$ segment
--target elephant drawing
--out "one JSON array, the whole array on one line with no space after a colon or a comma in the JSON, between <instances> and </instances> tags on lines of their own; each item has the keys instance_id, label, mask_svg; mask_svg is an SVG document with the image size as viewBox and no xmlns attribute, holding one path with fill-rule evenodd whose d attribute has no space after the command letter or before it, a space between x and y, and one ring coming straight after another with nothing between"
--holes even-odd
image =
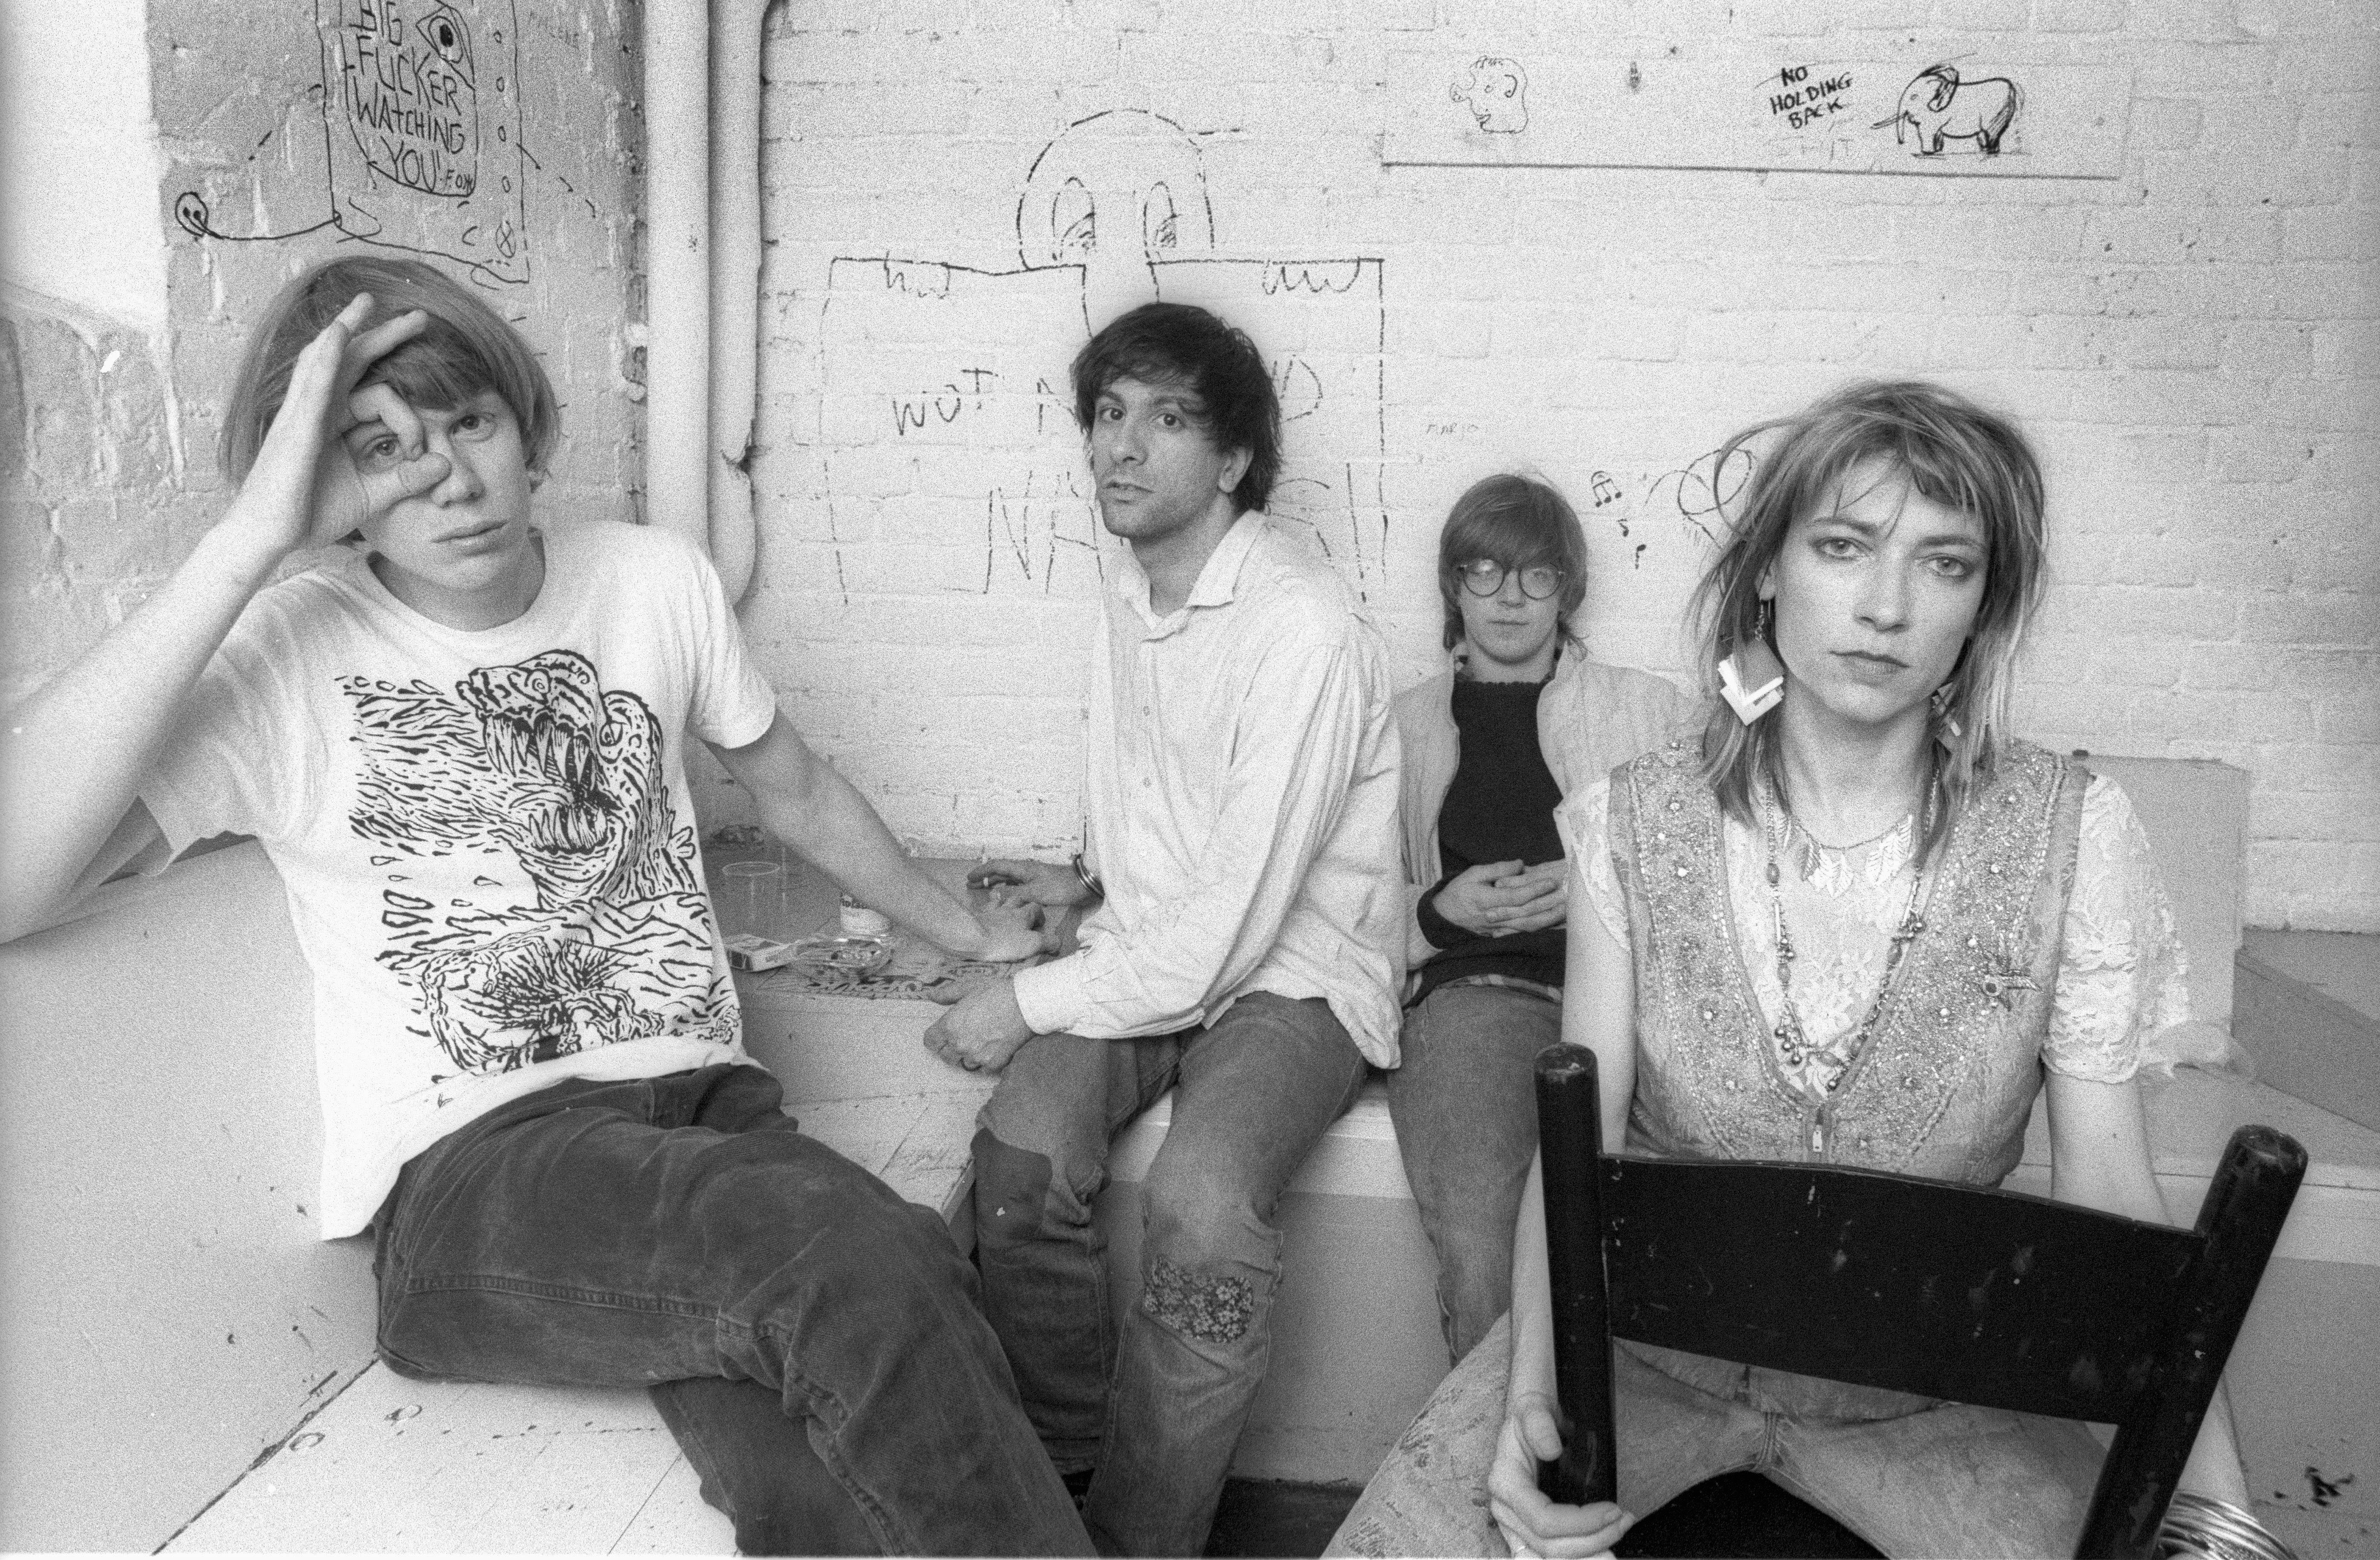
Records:
<instances>
[{"instance_id":1,"label":"elephant drawing","mask_svg":"<svg viewBox=\"0 0 2380 1560\"><path fill-rule=\"evenodd\" d=\"M1893 127L1897 144L1905 144L1908 132L1914 130L1919 156L1943 153L1946 140L1973 140L1985 155L1998 155L2003 137L2022 106L2022 93L2015 82L2004 77L1962 80L1954 66L1945 63L1920 71L1904 89L1894 114L1871 128Z\"/></svg>"}]
</instances>

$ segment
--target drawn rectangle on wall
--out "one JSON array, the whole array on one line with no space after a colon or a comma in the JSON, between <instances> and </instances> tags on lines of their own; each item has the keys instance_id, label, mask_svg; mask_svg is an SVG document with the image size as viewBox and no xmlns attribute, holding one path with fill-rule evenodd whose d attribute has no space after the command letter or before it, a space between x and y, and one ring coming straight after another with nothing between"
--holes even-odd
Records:
<instances>
[{"instance_id":1,"label":"drawn rectangle on wall","mask_svg":"<svg viewBox=\"0 0 2380 1560\"><path fill-rule=\"evenodd\" d=\"M1950 59L1914 52L1890 59L1749 54L1632 57L1556 55L1520 41L1482 36L1392 53L1388 67L1381 156L1383 165L1626 166L2111 179L2120 176L2131 95L2131 71L2108 66L2038 65L1974 49Z\"/></svg>"}]
</instances>

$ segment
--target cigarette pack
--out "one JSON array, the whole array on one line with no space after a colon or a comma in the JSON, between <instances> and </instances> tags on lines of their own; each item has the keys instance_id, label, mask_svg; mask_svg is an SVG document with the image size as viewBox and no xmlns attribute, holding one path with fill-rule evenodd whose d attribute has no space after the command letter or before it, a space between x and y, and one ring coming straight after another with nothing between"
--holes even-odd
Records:
<instances>
[{"instance_id":1,"label":"cigarette pack","mask_svg":"<svg viewBox=\"0 0 2380 1560\"><path fill-rule=\"evenodd\" d=\"M763 971L783 967L795 960L795 949L792 945L745 932L726 939L725 944L729 964L735 969L750 971Z\"/></svg>"}]
</instances>

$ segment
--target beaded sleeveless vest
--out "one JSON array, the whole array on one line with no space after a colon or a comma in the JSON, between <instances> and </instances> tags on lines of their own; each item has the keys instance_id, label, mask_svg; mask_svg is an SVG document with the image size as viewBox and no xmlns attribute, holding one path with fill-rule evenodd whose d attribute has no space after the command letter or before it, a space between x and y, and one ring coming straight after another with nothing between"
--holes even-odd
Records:
<instances>
[{"instance_id":1,"label":"beaded sleeveless vest","mask_svg":"<svg viewBox=\"0 0 2380 1560\"><path fill-rule=\"evenodd\" d=\"M2039 1053L2052 1009L2064 908L2072 883L2086 769L2029 744L2010 743L1976 786L1940 850L1919 931L1892 971L1868 1042L1821 1104L1781 1074L1739 947L1724 857L1722 815L1691 743L1680 740L1614 771L1610 813L1611 847L1632 924L1638 1056L1630 1137L1658 1154L1686 1157L1826 1161L1972 1183L1996 1184L2016 1165L2042 1075Z\"/></svg>"}]
</instances>

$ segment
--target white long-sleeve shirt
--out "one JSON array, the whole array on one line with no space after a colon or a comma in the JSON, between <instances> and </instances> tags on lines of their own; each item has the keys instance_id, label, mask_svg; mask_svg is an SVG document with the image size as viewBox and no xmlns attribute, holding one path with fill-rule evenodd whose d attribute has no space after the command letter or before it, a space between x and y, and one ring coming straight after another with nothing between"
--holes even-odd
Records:
<instances>
[{"instance_id":1,"label":"white long-sleeve shirt","mask_svg":"<svg viewBox=\"0 0 2380 1560\"><path fill-rule=\"evenodd\" d=\"M1163 1034L1205 1024L1249 992L1325 998L1369 1062L1395 1066L1405 919L1398 855L1398 743L1379 641L1343 581L1256 511L1242 515L1210 556L1181 608L1160 618L1151 612L1148 578L1127 552L1112 569L1102 602L1102 650L1092 676L1087 774L1087 857L1105 884L1105 901L1082 923L1082 951L1015 976L1018 1007L1033 1030L1115 1039Z\"/></svg>"}]
</instances>

